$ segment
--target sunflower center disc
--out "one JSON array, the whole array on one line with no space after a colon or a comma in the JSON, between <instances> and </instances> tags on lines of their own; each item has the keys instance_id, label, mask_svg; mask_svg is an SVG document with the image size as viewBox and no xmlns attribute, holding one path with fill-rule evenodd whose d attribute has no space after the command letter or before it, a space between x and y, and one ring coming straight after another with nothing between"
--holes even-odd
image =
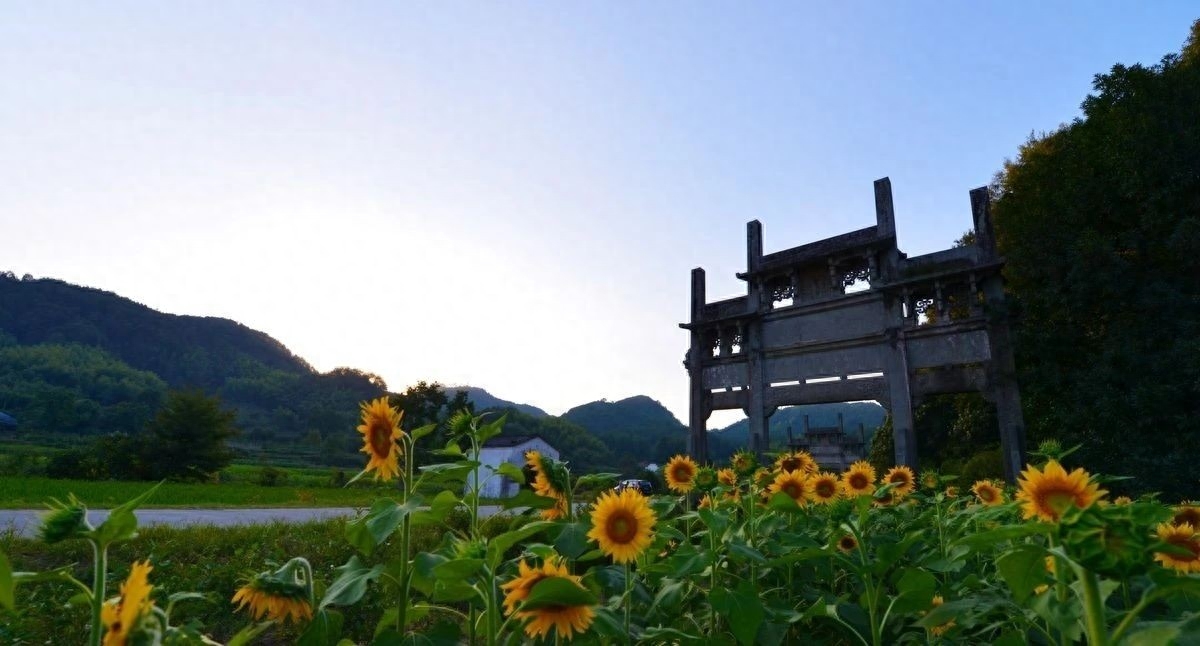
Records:
<instances>
[{"instance_id":1,"label":"sunflower center disc","mask_svg":"<svg viewBox=\"0 0 1200 646\"><path fill-rule=\"evenodd\" d=\"M823 481L817 485L816 492L820 497L825 498L832 497L835 493L833 485L827 481Z\"/></svg>"},{"instance_id":2,"label":"sunflower center disc","mask_svg":"<svg viewBox=\"0 0 1200 646\"><path fill-rule=\"evenodd\" d=\"M390 453L392 441L392 430L390 426L380 420L371 422L369 437L372 449L375 454L379 456L386 456Z\"/></svg>"},{"instance_id":3,"label":"sunflower center disc","mask_svg":"<svg viewBox=\"0 0 1200 646\"><path fill-rule=\"evenodd\" d=\"M608 521L608 533L611 540L618 543L625 543L630 541L636 532L636 521L632 518L624 514L616 514Z\"/></svg>"}]
</instances>

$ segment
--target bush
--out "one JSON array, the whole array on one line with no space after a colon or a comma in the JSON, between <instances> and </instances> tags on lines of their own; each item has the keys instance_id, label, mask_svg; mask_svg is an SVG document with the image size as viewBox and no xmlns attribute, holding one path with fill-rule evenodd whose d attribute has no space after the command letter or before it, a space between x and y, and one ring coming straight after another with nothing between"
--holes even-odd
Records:
<instances>
[{"instance_id":1,"label":"bush","mask_svg":"<svg viewBox=\"0 0 1200 646\"><path fill-rule=\"evenodd\" d=\"M286 484L288 479L288 474L286 471L268 466L261 469L256 480L257 484L264 486L278 486Z\"/></svg>"},{"instance_id":2,"label":"bush","mask_svg":"<svg viewBox=\"0 0 1200 646\"><path fill-rule=\"evenodd\" d=\"M987 479L996 480L1002 480L1004 475L1003 452L998 448L977 453L970 458L962 468L960 484L965 487L971 486L974 482Z\"/></svg>"}]
</instances>

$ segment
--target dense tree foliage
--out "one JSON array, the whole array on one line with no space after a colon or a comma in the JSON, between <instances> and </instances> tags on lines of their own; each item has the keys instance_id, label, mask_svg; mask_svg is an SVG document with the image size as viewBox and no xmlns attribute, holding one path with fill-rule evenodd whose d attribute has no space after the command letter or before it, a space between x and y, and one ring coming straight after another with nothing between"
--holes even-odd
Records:
<instances>
[{"instance_id":1,"label":"dense tree foliage","mask_svg":"<svg viewBox=\"0 0 1200 646\"><path fill-rule=\"evenodd\" d=\"M239 432L234 425L236 414L222 408L219 400L198 390L170 392L166 402L149 425L143 441L144 466L152 479L167 478L183 480L203 480L227 466L234 455L226 443Z\"/></svg>"},{"instance_id":2,"label":"dense tree foliage","mask_svg":"<svg viewBox=\"0 0 1200 646\"><path fill-rule=\"evenodd\" d=\"M1018 364L1031 442L1052 436L1084 444L1077 457L1093 470L1136 476L1135 487L1166 492L1171 497L1200 495L1191 461L1200 442L1200 25L1198 21L1181 56L1170 55L1153 67L1118 65L1094 79L1094 92L1082 104L1083 116L1047 135L1030 140L998 178L993 212L998 242L1007 260L1006 275L1018 321Z\"/></svg>"},{"instance_id":3,"label":"dense tree foliage","mask_svg":"<svg viewBox=\"0 0 1200 646\"><path fill-rule=\"evenodd\" d=\"M387 386L378 375L345 367L321 374L270 336L229 320L165 314L108 292L49 279L17 278L10 272L0 272L0 347L16 353L15 362L0 361L0 409L18 415L23 430L76 433L139 432L163 400L167 388L200 388L217 395L237 412L237 423L248 441L267 444L306 437L314 432L330 440L329 450L351 452L358 402L385 394ZM32 345L40 350L21 350Z\"/></svg>"},{"instance_id":4,"label":"dense tree foliage","mask_svg":"<svg viewBox=\"0 0 1200 646\"><path fill-rule=\"evenodd\" d=\"M139 431L150 419L165 397L167 385L154 374L132 368L99 349L81 346L40 345L28 346L6 345L0 340L0 409L15 417L22 429L39 430L57 433L81 433L94 434Z\"/></svg>"}]
</instances>

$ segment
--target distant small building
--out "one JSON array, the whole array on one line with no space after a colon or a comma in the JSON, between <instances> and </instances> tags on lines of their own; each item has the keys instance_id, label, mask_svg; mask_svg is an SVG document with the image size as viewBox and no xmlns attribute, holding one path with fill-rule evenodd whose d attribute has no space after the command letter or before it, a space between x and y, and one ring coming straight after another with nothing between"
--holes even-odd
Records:
<instances>
[{"instance_id":1,"label":"distant small building","mask_svg":"<svg viewBox=\"0 0 1200 646\"><path fill-rule=\"evenodd\" d=\"M660 469L659 465L655 463L651 462L644 466L644 470L653 473L657 473Z\"/></svg>"},{"instance_id":2,"label":"distant small building","mask_svg":"<svg viewBox=\"0 0 1200 646\"><path fill-rule=\"evenodd\" d=\"M481 468L480 473L481 479L491 475L496 468L506 462L524 470L525 466L525 453L530 450L536 450L543 455L556 459L560 457L560 452L538 435L514 435L494 437L488 440L481 449L480 456ZM503 476L489 478L482 486L481 495L488 498L508 498L516 495L520 488L519 484L510 478Z\"/></svg>"},{"instance_id":3,"label":"distant small building","mask_svg":"<svg viewBox=\"0 0 1200 646\"><path fill-rule=\"evenodd\" d=\"M3 412L0 412L0 429L15 429L18 424L15 418Z\"/></svg>"}]
</instances>

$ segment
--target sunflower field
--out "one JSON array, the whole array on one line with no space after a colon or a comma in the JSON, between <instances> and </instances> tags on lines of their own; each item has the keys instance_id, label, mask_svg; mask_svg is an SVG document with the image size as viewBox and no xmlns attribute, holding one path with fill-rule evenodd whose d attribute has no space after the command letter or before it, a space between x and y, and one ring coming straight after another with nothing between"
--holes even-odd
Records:
<instances>
[{"instance_id":1,"label":"sunflower field","mask_svg":"<svg viewBox=\"0 0 1200 646\"><path fill-rule=\"evenodd\" d=\"M663 469L670 494L647 497L633 489L607 490L588 501L576 495L615 480L615 473L574 477L566 464L531 451L525 458L533 479L507 506L521 512L503 532L480 532L479 493L488 478L505 477L524 483L526 471L508 464L489 471L478 459L484 441L500 433L505 420L459 414L449 421L453 440L433 452L445 461L416 470L407 456L434 427L400 431L401 413L379 399L362 405L365 475L399 482L396 498L381 498L346 527L345 538L357 552L325 578L302 555L248 577L238 589L218 591L247 622L227 643L271 642L278 624L301 629L300 644L506 644L533 643L759 644L812 643L879 645L913 643L1164 644L1200 641L1200 506L1107 497L1111 480L1061 466L1067 452L1054 442L1044 443L1014 489L991 481L967 483L901 466L879 473L862 461L840 474L823 472L806 452L784 453L765 463L743 451L720 469L677 456ZM117 509L98 527L89 526L81 501L54 502L41 527L43 541L86 540L95 548L92 585L73 579L68 568L42 573L14 572L0 553L0 606L20 604L19 587L54 582L75 586L92 609L91 644L214 644L201 624L173 625L172 608L199 596L198 592L157 590L151 561L134 562L128 580L106 593L107 547L135 536L137 499ZM343 609L363 602L368 591L389 600L371 636L343 635ZM415 552L410 544L414 527L447 527L436 549ZM451 530L445 519L461 509L471 518L466 530Z\"/></svg>"}]
</instances>

